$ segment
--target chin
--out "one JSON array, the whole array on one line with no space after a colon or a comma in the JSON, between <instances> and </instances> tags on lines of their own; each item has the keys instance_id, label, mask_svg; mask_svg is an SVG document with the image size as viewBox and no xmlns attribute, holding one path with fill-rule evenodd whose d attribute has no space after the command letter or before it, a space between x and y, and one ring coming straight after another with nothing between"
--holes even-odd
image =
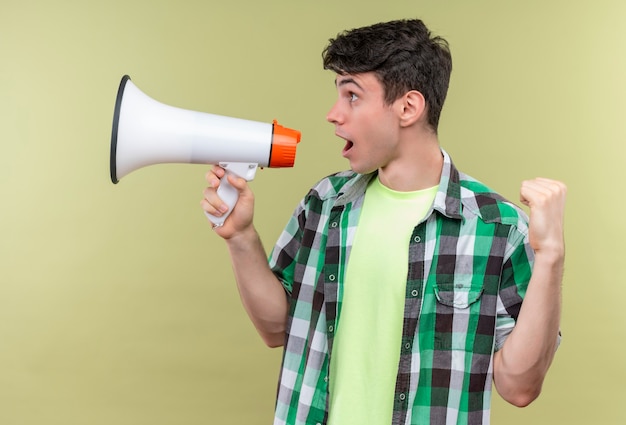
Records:
<instances>
[{"instance_id":1,"label":"chin","mask_svg":"<svg viewBox=\"0 0 626 425\"><path fill-rule=\"evenodd\" d=\"M369 167L365 165L361 164L362 165L350 163L350 169L354 172L360 174L369 174L377 170L377 168L375 167Z\"/></svg>"}]
</instances>

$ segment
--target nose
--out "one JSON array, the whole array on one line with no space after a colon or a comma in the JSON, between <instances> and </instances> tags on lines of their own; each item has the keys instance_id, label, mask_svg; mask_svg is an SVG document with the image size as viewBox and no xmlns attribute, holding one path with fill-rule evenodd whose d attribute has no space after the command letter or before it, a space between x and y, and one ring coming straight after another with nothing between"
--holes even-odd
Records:
<instances>
[{"instance_id":1,"label":"nose","mask_svg":"<svg viewBox=\"0 0 626 425\"><path fill-rule=\"evenodd\" d=\"M340 124L342 120L342 116L339 109L338 104L338 102L335 102L335 103L332 107L328 112L326 116L326 120L331 123L334 124Z\"/></svg>"}]
</instances>

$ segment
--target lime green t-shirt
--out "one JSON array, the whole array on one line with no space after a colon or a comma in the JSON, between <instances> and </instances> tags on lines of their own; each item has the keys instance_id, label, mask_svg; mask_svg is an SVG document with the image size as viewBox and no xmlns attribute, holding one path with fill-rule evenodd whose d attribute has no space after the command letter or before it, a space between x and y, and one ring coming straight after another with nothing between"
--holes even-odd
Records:
<instances>
[{"instance_id":1,"label":"lime green t-shirt","mask_svg":"<svg viewBox=\"0 0 626 425\"><path fill-rule=\"evenodd\" d=\"M400 355L401 339L406 282L408 270L408 245L413 229L425 216L432 204L438 187L412 192L398 192L385 187L377 178L372 180L367 190L347 268L342 298L342 306L334 342L330 370L330 401L329 424L334 425L357 424L362 425L389 424L392 416L395 383Z\"/></svg>"}]
</instances>

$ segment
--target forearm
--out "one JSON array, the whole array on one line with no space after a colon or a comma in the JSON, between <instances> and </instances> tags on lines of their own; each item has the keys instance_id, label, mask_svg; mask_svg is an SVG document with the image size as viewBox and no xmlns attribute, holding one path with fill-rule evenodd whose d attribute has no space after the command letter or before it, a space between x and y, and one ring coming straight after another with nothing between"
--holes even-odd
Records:
<instances>
[{"instance_id":1,"label":"forearm","mask_svg":"<svg viewBox=\"0 0 626 425\"><path fill-rule=\"evenodd\" d=\"M287 297L283 286L272 272L267 262L267 258L261 241L255 229L251 227L246 231L226 240L230 254L236 280L242 303L256 329L268 346L275 347L283 345L288 309Z\"/></svg>"},{"instance_id":2,"label":"forearm","mask_svg":"<svg viewBox=\"0 0 626 425\"><path fill-rule=\"evenodd\" d=\"M524 406L530 403L539 395L544 378L555 354L560 324L561 306L561 285L563 273L564 255L562 251L557 250L550 253L537 253L530 282L515 327L500 350L494 356L494 383L499 393L504 399L517 406Z\"/></svg>"}]
</instances>

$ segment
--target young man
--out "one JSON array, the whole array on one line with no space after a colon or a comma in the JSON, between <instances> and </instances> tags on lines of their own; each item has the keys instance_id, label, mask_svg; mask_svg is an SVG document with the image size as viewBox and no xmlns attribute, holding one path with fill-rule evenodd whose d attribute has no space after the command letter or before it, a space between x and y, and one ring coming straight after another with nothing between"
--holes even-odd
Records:
<instances>
[{"instance_id":1,"label":"young man","mask_svg":"<svg viewBox=\"0 0 626 425\"><path fill-rule=\"evenodd\" d=\"M501 397L518 406L525 406L537 397L558 344L562 277L564 258L563 221L566 188L561 182L539 178L522 183L520 200L530 208L530 224L522 210L455 168L448 154L439 146L437 127L451 72L451 60L446 40L433 36L420 20L401 20L343 32L324 49L324 67L335 72L338 98L326 117L345 144L342 152L351 169L322 179L300 202L268 260L253 224L253 194L243 179L229 179L240 192L239 202L222 227L213 228L229 248L243 305L264 341L272 347L285 345L274 424L489 424L492 379ZM204 192L203 209L214 215L223 213L226 207L215 193L225 170L215 166L207 175L209 186Z\"/></svg>"}]
</instances>

